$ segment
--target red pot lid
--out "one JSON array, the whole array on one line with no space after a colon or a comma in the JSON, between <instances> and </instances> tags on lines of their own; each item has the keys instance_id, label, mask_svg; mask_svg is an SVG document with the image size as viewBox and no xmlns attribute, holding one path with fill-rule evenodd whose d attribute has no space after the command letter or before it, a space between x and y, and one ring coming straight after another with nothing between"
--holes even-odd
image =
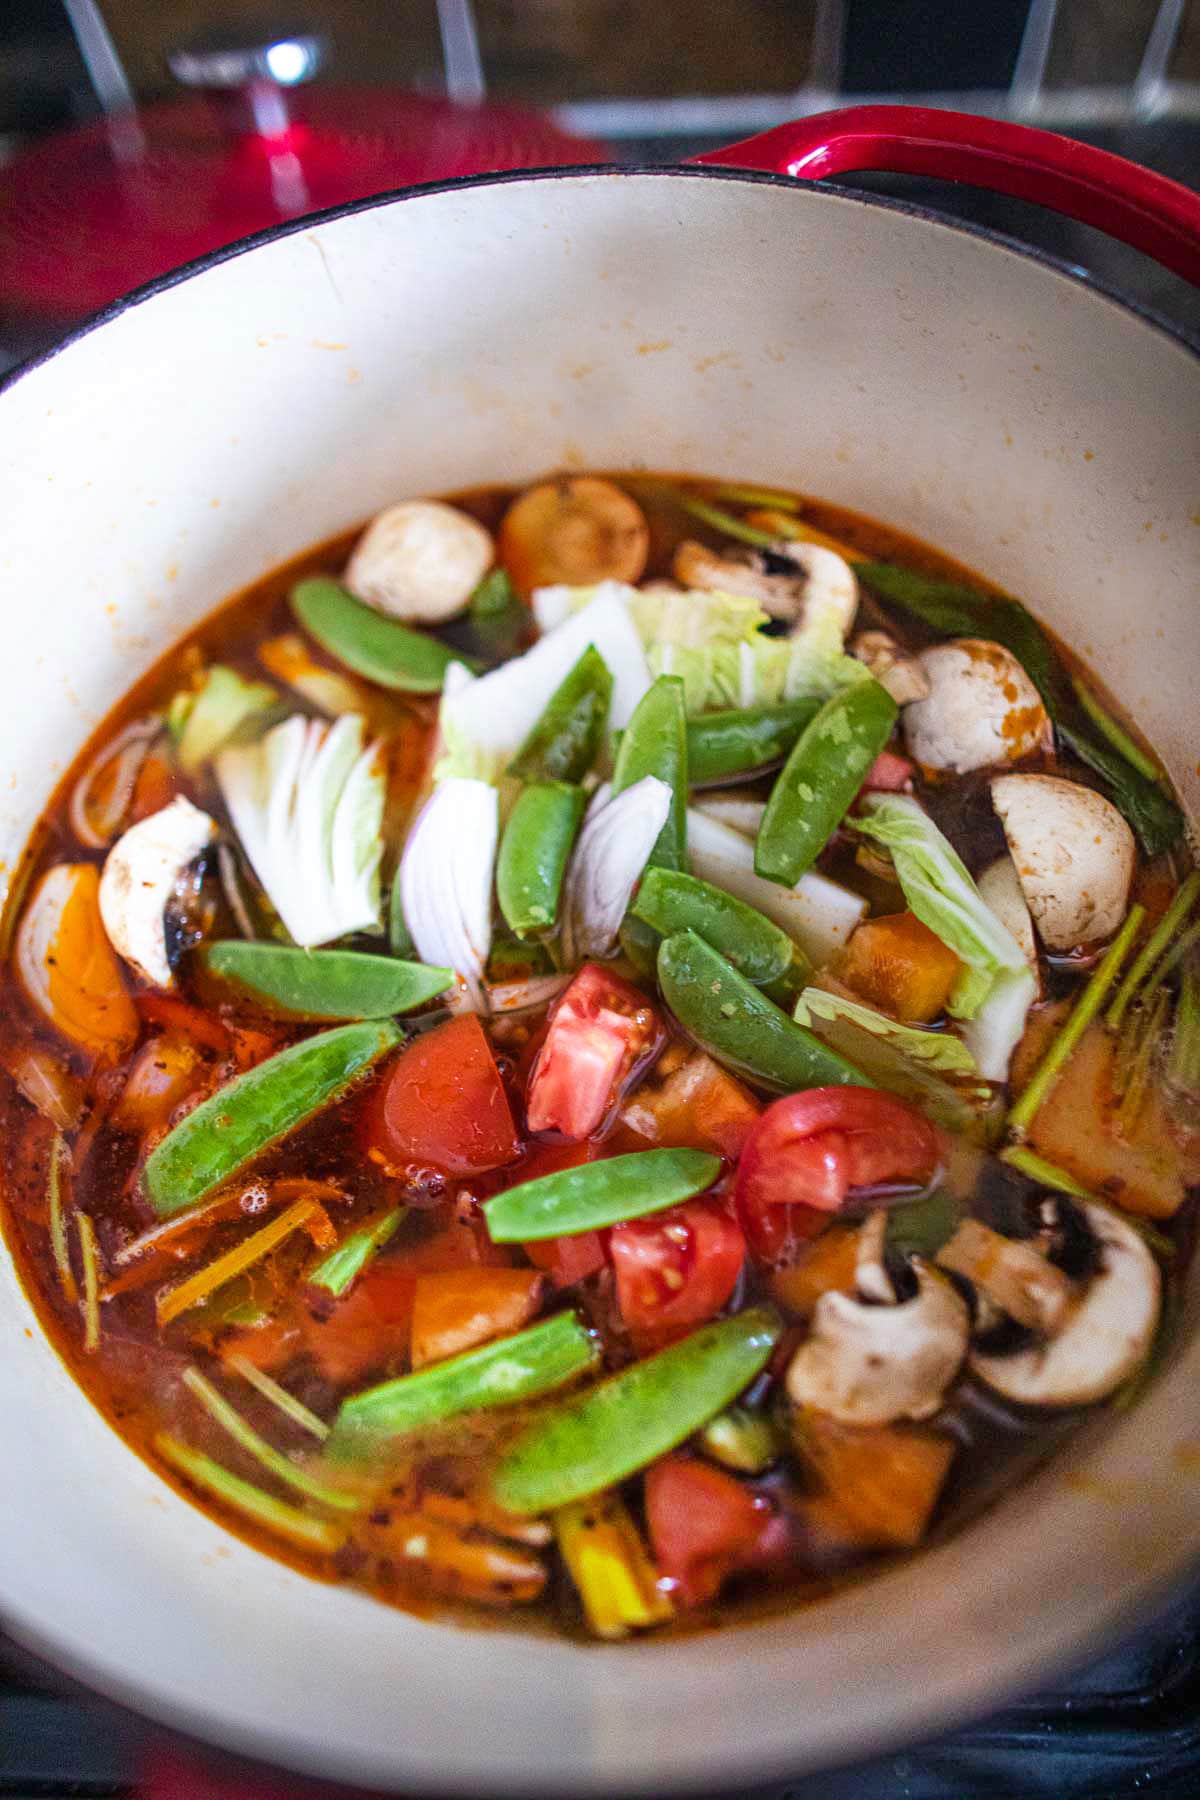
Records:
<instances>
[{"instance_id":1,"label":"red pot lid","mask_svg":"<svg viewBox=\"0 0 1200 1800\"><path fill-rule=\"evenodd\" d=\"M297 92L262 83L157 103L119 121L105 120L39 141L0 171L0 302L28 313L78 317L191 259L284 220L408 185L487 172L607 160L603 147L568 135L548 120L522 108L489 104L473 105L387 88L320 85Z\"/></svg>"}]
</instances>

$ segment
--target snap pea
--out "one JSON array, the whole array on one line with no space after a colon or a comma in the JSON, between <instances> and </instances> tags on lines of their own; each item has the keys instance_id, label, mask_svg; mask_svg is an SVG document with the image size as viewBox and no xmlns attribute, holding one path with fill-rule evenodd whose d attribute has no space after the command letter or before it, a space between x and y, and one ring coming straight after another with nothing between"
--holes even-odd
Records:
<instances>
[{"instance_id":1,"label":"snap pea","mask_svg":"<svg viewBox=\"0 0 1200 1800\"><path fill-rule=\"evenodd\" d=\"M756 841L755 868L759 875L791 887L808 871L853 802L871 766L889 738L899 712L896 703L878 682L866 680L843 689L827 700L797 740L771 792Z\"/></svg>"},{"instance_id":2,"label":"snap pea","mask_svg":"<svg viewBox=\"0 0 1200 1800\"><path fill-rule=\"evenodd\" d=\"M681 1025L712 1057L764 1087L791 1092L824 1085L873 1085L852 1064L787 1015L691 929L665 939L658 953L658 978L664 998Z\"/></svg>"},{"instance_id":3,"label":"snap pea","mask_svg":"<svg viewBox=\"0 0 1200 1800\"><path fill-rule=\"evenodd\" d=\"M516 1334L371 1388L342 1402L328 1447L333 1458L369 1453L383 1440L396 1439L468 1413L510 1405L541 1396L595 1366L599 1360L599 1346L572 1312L561 1312Z\"/></svg>"},{"instance_id":4,"label":"snap pea","mask_svg":"<svg viewBox=\"0 0 1200 1800\"><path fill-rule=\"evenodd\" d=\"M142 1186L157 1217L165 1218L187 1209L239 1172L246 1164L343 1094L353 1078L401 1041L401 1031L389 1021L379 1020L336 1027L293 1044L226 1085L179 1122L150 1154L142 1174Z\"/></svg>"},{"instance_id":5,"label":"snap pea","mask_svg":"<svg viewBox=\"0 0 1200 1800\"><path fill-rule=\"evenodd\" d=\"M611 702L613 678L602 657L593 645L588 646L557 688L509 766L509 773L525 781L560 781L578 783L589 773L600 751Z\"/></svg>"},{"instance_id":6,"label":"snap pea","mask_svg":"<svg viewBox=\"0 0 1200 1800\"><path fill-rule=\"evenodd\" d=\"M603 1159L522 1183L499 1194L482 1204L490 1237L497 1243L535 1241L596 1230L672 1207L711 1186L721 1171L721 1158L707 1152L685 1148L664 1148Z\"/></svg>"},{"instance_id":7,"label":"snap pea","mask_svg":"<svg viewBox=\"0 0 1200 1800\"><path fill-rule=\"evenodd\" d=\"M656 680L639 701L622 736L611 782L614 797L650 775L659 778L672 789L671 809L647 865L679 869L686 867L686 821L688 778L687 727L684 680L676 676L663 675Z\"/></svg>"},{"instance_id":8,"label":"snap pea","mask_svg":"<svg viewBox=\"0 0 1200 1800\"><path fill-rule=\"evenodd\" d=\"M345 1293L378 1252L392 1238L405 1216L406 1208L396 1207L371 1224L365 1225L352 1232L322 1260L306 1277L307 1284L325 1289L337 1298Z\"/></svg>"},{"instance_id":9,"label":"snap pea","mask_svg":"<svg viewBox=\"0 0 1200 1800\"><path fill-rule=\"evenodd\" d=\"M781 979L791 967L795 945L785 932L753 907L706 882L679 870L649 869L643 879L631 911L665 938L690 928L722 954L754 985L765 985Z\"/></svg>"},{"instance_id":10,"label":"snap pea","mask_svg":"<svg viewBox=\"0 0 1200 1800\"><path fill-rule=\"evenodd\" d=\"M216 941L201 952L201 964L210 976L235 985L289 1015L311 1019L372 1019L407 1012L421 1006L454 984L454 971L378 955L342 950L305 950L291 946L236 940Z\"/></svg>"},{"instance_id":11,"label":"snap pea","mask_svg":"<svg viewBox=\"0 0 1200 1800\"><path fill-rule=\"evenodd\" d=\"M467 618L474 647L492 664L507 660L518 653L530 630L530 610L515 590L505 570L497 566L485 576L474 591L469 601Z\"/></svg>"},{"instance_id":12,"label":"snap pea","mask_svg":"<svg viewBox=\"0 0 1200 1800\"><path fill-rule=\"evenodd\" d=\"M775 704L701 714L687 720L688 776L693 788L763 766L785 756L819 711L821 702L812 698L802 698Z\"/></svg>"},{"instance_id":13,"label":"snap pea","mask_svg":"<svg viewBox=\"0 0 1200 1800\"><path fill-rule=\"evenodd\" d=\"M448 666L455 661L469 661L433 637L410 628L362 603L329 577L312 577L299 582L291 593L291 607L297 619L322 648L349 669L380 686L399 691L432 693L441 691Z\"/></svg>"},{"instance_id":14,"label":"snap pea","mask_svg":"<svg viewBox=\"0 0 1200 1800\"><path fill-rule=\"evenodd\" d=\"M702 1428L761 1372L781 1332L780 1320L770 1308L755 1308L707 1326L650 1358L636 1363L574 1397L542 1410L510 1446L493 1471L491 1485L494 1498L508 1511L523 1514L547 1512L620 1483Z\"/></svg>"},{"instance_id":15,"label":"snap pea","mask_svg":"<svg viewBox=\"0 0 1200 1800\"><path fill-rule=\"evenodd\" d=\"M584 795L581 787L558 781L533 782L522 790L507 821L501 840L496 867L496 890L500 909L510 929L520 936L550 929L555 923L564 873L583 815Z\"/></svg>"},{"instance_id":16,"label":"snap pea","mask_svg":"<svg viewBox=\"0 0 1200 1800\"><path fill-rule=\"evenodd\" d=\"M616 752L612 785L615 796L650 775L667 782L672 794L668 816L644 866L679 870L686 867L686 822L689 779L685 687L680 677L660 676L642 697L634 711ZM620 941L627 956L645 976L653 972L660 935L638 917L627 915L621 926Z\"/></svg>"}]
</instances>

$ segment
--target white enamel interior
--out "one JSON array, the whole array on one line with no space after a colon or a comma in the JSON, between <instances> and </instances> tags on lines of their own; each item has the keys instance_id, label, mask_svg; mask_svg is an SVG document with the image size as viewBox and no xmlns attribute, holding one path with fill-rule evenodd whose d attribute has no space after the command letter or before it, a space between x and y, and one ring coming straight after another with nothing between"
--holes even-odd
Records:
<instances>
[{"instance_id":1,"label":"white enamel interior","mask_svg":"<svg viewBox=\"0 0 1200 1800\"><path fill-rule=\"evenodd\" d=\"M224 595L307 545L406 495L583 464L693 470L805 487L926 536L1028 598L1132 706L1198 810L1196 692L1200 676L1200 362L1162 332L1038 262L924 218L790 185L661 173L509 181L394 201L265 243L140 302L22 377L0 397L0 572L8 619L0 682L0 854L11 867L53 781L84 735L150 660ZM1197 1431L1200 1348L1192 1335L1143 1406L1093 1434L947 1547L807 1613L716 1638L604 1648L429 1624L300 1577L242 1545L179 1498L121 1445L58 1364L4 1258L0 1263L0 1403L7 1473L0 1487L0 1615L10 1630L146 1712L292 1765L417 1791L664 1790L792 1771L918 1734L1031 1681L1128 1617L1200 1548L1197 1465L1179 1450Z\"/></svg>"}]
</instances>

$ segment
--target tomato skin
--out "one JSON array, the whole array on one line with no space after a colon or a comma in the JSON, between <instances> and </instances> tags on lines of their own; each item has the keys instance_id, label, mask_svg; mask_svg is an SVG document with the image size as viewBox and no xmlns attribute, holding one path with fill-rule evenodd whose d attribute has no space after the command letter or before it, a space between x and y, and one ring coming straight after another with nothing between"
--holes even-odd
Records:
<instances>
[{"instance_id":1,"label":"tomato skin","mask_svg":"<svg viewBox=\"0 0 1200 1800\"><path fill-rule=\"evenodd\" d=\"M504 1085L480 1021L475 1014L462 1014L419 1037L402 1050L384 1074L364 1120L369 1152L389 1170L402 1175L414 1165L460 1176L473 1175L510 1164L520 1155L521 1147Z\"/></svg>"},{"instance_id":2,"label":"tomato skin","mask_svg":"<svg viewBox=\"0 0 1200 1800\"><path fill-rule=\"evenodd\" d=\"M940 1157L938 1131L914 1109L890 1094L859 1087L826 1087L784 1097L768 1106L747 1140L738 1169L735 1198L738 1214L756 1256L777 1263L822 1229L830 1213L839 1210L851 1190L894 1181L923 1185L932 1177Z\"/></svg>"},{"instance_id":3,"label":"tomato skin","mask_svg":"<svg viewBox=\"0 0 1200 1800\"><path fill-rule=\"evenodd\" d=\"M914 764L908 759L895 751L884 749L876 758L859 792L907 792L912 790L914 774Z\"/></svg>"},{"instance_id":4,"label":"tomato skin","mask_svg":"<svg viewBox=\"0 0 1200 1800\"><path fill-rule=\"evenodd\" d=\"M762 1565L776 1551L775 1515L768 1502L732 1476L697 1459L671 1454L650 1467L645 1480L646 1517L656 1562L662 1574L676 1584L678 1598L687 1606L701 1605L714 1599L727 1576L739 1569Z\"/></svg>"},{"instance_id":5,"label":"tomato skin","mask_svg":"<svg viewBox=\"0 0 1200 1800\"><path fill-rule=\"evenodd\" d=\"M660 1019L647 999L636 987L596 964L584 964L565 991L550 1016L547 1033L530 1076L527 1100L527 1121L530 1132L556 1131L572 1141L581 1141L598 1131L639 1065L658 1048L664 1036Z\"/></svg>"},{"instance_id":6,"label":"tomato skin","mask_svg":"<svg viewBox=\"0 0 1200 1800\"><path fill-rule=\"evenodd\" d=\"M730 1299L745 1260L746 1246L742 1230L732 1215L715 1199L704 1196L654 1216L618 1224L611 1229L608 1248L615 1268L617 1301L623 1319L640 1349L657 1348L713 1317Z\"/></svg>"}]
</instances>

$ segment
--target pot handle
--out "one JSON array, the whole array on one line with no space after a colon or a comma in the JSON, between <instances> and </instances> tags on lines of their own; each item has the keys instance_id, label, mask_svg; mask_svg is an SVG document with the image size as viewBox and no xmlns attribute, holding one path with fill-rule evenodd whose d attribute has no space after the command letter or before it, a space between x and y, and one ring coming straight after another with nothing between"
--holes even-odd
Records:
<instances>
[{"instance_id":1,"label":"pot handle","mask_svg":"<svg viewBox=\"0 0 1200 1800\"><path fill-rule=\"evenodd\" d=\"M1147 168L1097 148L1048 131L976 115L917 106L865 105L809 116L693 159L698 163L764 170L806 180L864 171L920 175L961 182L1032 201L1105 232L1143 252L1187 281L1200 286L1200 195Z\"/></svg>"}]
</instances>

